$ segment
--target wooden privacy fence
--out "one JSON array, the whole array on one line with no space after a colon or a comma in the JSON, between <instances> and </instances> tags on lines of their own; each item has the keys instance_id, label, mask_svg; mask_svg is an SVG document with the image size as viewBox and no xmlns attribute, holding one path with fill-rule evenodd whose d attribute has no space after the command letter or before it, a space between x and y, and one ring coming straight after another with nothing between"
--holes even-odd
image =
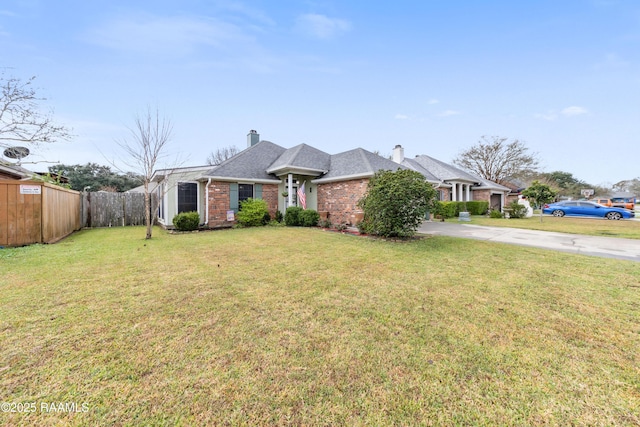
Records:
<instances>
[{"instance_id":1,"label":"wooden privacy fence","mask_svg":"<svg viewBox=\"0 0 640 427\"><path fill-rule=\"evenodd\" d=\"M20 246L35 243L53 243L81 228L80 213L80 193L47 183L31 181L0 180L0 246Z\"/></svg>"},{"instance_id":2,"label":"wooden privacy fence","mask_svg":"<svg viewBox=\"0 0 640 427\"><path fill-rule=\"evenodd\" d=\"M141 225L145 225L145 218L144 193L130 193L86 192L82 194L82 221L83 227L109 227L120 226ZM152 199L151 218L155 218L156 195L151 193Z\"/></svg>"}]
</instances>

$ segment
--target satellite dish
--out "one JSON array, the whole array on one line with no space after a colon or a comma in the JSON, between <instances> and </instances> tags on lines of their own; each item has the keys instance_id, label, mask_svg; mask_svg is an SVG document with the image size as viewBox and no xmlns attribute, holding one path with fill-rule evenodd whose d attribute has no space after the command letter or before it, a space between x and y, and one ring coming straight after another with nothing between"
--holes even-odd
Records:
<instances>
[{"instance_id":1,"label":"satellite dish","mask_svg":"<svg viewBox=\"0 0 640 427\"><path fill-rule=\"evenodd\" d=\"M3 153L5 157L13 159L17 159L17 164L20 164L20 160L25 157L27 157L30 153L29 149L25 147L10 147L6 149L5 149Z\"/></svg>"}]
</instances>

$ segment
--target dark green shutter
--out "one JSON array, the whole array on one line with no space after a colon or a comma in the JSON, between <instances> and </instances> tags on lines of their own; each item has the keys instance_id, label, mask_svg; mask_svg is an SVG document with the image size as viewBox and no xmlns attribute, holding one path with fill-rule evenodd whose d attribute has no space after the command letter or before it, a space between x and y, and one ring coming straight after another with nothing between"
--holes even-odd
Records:
<instances>
[{"instance_id":1,"label":"dark green shutter","mask_svg":"<svg viewBox=\"0 0 640 427\"><path fill-rule=\"evenodd\" d=\"M230 209L237 213L238 211L239 206L238 185L237 183L230 183L230 189L229 193L230 197Z\"/></svg>"},{"instance_id":2,"label":"dark green shutter","mask_svg":"<svg viewBox=\"0 0 640 427\"><path fill-rule=\"evenodd\" d=\"M254 191L255 199L262 199L262 184L255 184L254 187Z\"/></svg>"}]
</instances>

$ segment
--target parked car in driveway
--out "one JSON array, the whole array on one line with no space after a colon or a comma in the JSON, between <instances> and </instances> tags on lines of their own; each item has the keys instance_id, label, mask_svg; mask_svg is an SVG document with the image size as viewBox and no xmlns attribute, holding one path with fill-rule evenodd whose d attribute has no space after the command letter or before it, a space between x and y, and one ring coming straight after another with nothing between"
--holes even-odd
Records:
<instances>
[{"instance_id":1,"label":"parked car in driveway","mask_svg":"<svg viewBox=\"0 0 640 427\"><path fill-rule=\"evenodd\" d=\"M545 204L543 208L543 213L553 215L557 217L570 216L598 217L613 220L618 220L622 218L629 219L635 216L634 212L627 209L615 207L607 207L591 201L565 201L549 204Z\"/></svg>"},{"instance_id":2,"label":"parked car in driveway","mask_svg":"<svg viewBox=\"0 0 640 427\"><path fill-rule=\"evenodd\" d=\"M612 205L612 203L610 199L606 198L599 198L595 199L592 199L592 201L596 203L604 206L611 207Z\"/></svg>"},{"instance_id":3,"label":"parked car in driveway","mask_svg":"<svg viewBox=\"0 0 640 427\"><path fill-rule=\"evenodd\" d=\"M611 205L609 206L615 207L626 208L624 209L634 210L635 206L634 200L633 198L621 197L612 197L611 200Z\"/></svg>"}]
</instances>

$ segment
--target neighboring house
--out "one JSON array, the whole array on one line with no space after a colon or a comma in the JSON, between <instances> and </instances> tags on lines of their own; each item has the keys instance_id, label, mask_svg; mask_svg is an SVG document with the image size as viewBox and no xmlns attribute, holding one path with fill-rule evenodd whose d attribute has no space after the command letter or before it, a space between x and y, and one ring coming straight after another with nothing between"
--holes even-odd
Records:
<instances>
[{"instance_id":1,"label":"neighboring house","mask_svg":"<svg viewBox=\"0 0 640 427\"><path fill-rule=\"evenodd\" d=\"M9 180L18 180L31 179L34 174L30 171L18 165L13 164L6 162L0 160L0 179Z\"/></svg>"},{"instance_id":2,"label":"neighboring house","mask_svg":"<svg viewBox=\"0 0 640 427\"><path fill-rule=\"evenodd\" d=\"M469 201L476 200L489 202L490 209L500 210L507 202L507 197L511 191L510 188L471 174L454 166L425 155L419 155L412 159L404 158L404 149L398 144L394 149L392 157L395 162L417 171L424 175L427 181L432 182L439 192L439 199L443 201Z\"/></svg>"},{"instance_id":3,"label":"neighboring house","mask_svg":"<svg viewBox=\"0 0 640 427\"><path fill-rule=\"evenodd\" d=\"M392 161L366 150L359 148L332 155L303 143L287 149L269 141L260 140L257 131L250 131L247 137L248 147L239 153L216 166L206 166L156 171L153 181L158 182L158 194L162 195L158 221L165 226L171 226L172 217L180 211L198 210L202 224L212 227L224 227L233 224L241 202L249 198L263 199L267 204L270 214L273 218L277 211L285 212L288 206L299 206L298 190L304 188L307 209L317 210L322 218L326 218L335 224L355 224L362 219L362 212L357 203L365 195L370 178L379 170L411 169L420 172L438 191L440 200L462 201L467 200L487 200L492 208L501 209L509 192L508 188L472 175L448 164L424 155L411 159L405 159L402 147L398 145L394 150Z\"/></svg>"}]
</instances>

